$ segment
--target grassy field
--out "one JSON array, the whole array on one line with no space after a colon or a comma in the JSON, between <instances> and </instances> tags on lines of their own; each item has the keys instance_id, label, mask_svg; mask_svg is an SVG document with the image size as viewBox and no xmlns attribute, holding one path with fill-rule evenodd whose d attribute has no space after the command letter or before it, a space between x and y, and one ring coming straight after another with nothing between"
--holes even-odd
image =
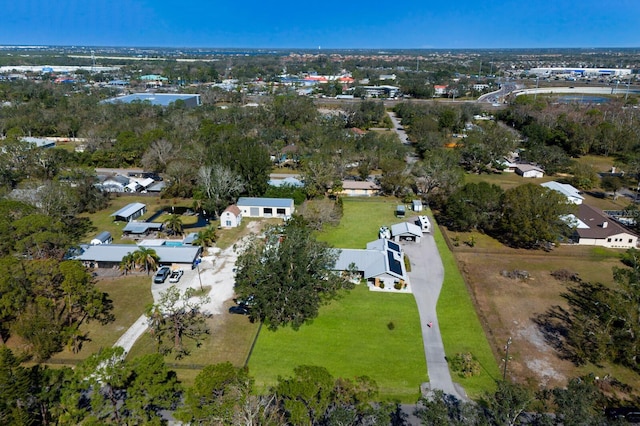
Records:
<instances>
[{"instance_id":1,"label":"grassy field","mask_svg":"<svg viewBox=\"0 0 640 426\"><path fill-rule=\"evenodd\" d=\"M276 383L278 376L291 376L296 365L315 365L324 366L335 377L351 378L366 375L378 382L381 398L414 403L419 395L419 385L427 380L424 350L422 345L420 325L414 298L411 294L390 294L370 291L362 284L338 300L322 308L318 317L312 324L304 325L297 331L287 328L272 332L263 328L249 363L249 367L259 389L264 389Z\"/></svg>"},{"instance_id":2,"label":"grassy field","mask_svg":"<svg viewBox=\"0 0 640 426\"><path fill-rule=\"evenodd\" d=\"M115 321L106 325L102 325L96 322L85 323L81 328L88 332L89 341L85 342L81 351L76 353L66 350L54 356L51 362L74 364L103 348L112 346L118 339L144 312L147 305L154 302L150 290L151 278L145 275L133 276L129 275L116 278L105 278L97 281L97 287L102 291L107 293L113 302L113 313L115 317Z\"/></svg>"},{"instance_id":3,"label":"grassy field","mask_svg":"<svg viewBox=\"0 0 640 426\"><path fill-rule=\"evenodd\" d=\"M434 227L434 237L444 266L445 276L443 286L437 306L438 318L447 357L451 357L458 353L471 353L481 366L481 371L479 375L468 378L461 377L452 372L452 379L463 386L470 397L475 398L494 388L496 378L500 378L498 368L491 348L484 332L462 276L459 271L455 258L448 248L438 227Z\"/></svg>"},{"instance_id":4,"label":"grassy field","mask_svg":"<svg viewBox=\"0 0 640 426\"><path fill-rule=\"evenodd\" d=\"M258 324L251 323L246 316L228 314L227 310L231 302L224 306L224 314L212 316L207 323L211 332L202 343L200 347L196 347L194 341L184 341L191 352L189 356L178 360L172 355L165 356L165 361L177 374L179 379L184 385L189 386L193 384L193 379L204 366L228 361L239 367L243 367L247 359L253 342L258 331ZM156 351L156 343L149 334L145 333L135 344L128 355L130 359Z\"/></svg>"},{"instance_id":5,"label":"grassy field","mask_svg":"<svg viewBox=\"0 0 640 426\"><path fill-rule=\"evenodd\" d=\"M540 184L541 183L551 181L557 179L554 177L545 176L542 178L533 179L529 178L524 178L516 173L502 172L504 173L482 174L474 174L466 173L464 181L466 183L473 183L486 182L497 185L505 190L528 183Z\"/></svg>"},{"instance_id":6,"label":"grassy field","mask_svg":"<svg viewBox=\"0 0 640 426\"><path fill-rule=\"evenodd\" d=\"M348 198L344 197L343 202L343 217L338 226L331 227L317 236L318 240L326 242L335 247L342 248L365 248L367 243L377 239L380 226L387 226L404 221L404 219L394 217L396 206L403 203L394 198L381 198L377 197L371 198Z\"/></svg>"}]
</instances>

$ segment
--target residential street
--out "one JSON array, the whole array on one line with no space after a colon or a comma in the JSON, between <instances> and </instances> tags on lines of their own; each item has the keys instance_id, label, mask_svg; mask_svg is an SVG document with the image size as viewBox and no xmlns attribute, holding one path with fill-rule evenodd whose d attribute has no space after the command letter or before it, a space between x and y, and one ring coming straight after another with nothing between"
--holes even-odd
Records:
<instances>
[{"instance_id":1,"label":"residential street","mask_svg":"<svg viewBox=\"0 0 640 426\"><path fill-rule=\"evenodd\" d=\"M444 277L444 271L441 259L432 234L424 234L420 243L405 242L401 245L411 261L411 271L409 275L413 293L416 300L422 327L422 333L430 382L429 387L434 390L439 389L448 394L453 395L462 400L467 399L462 387L453 383L445 357L445 353L439 326L436 308L437 301L441 290ZM435 222L430 218L434 226ZM428 323L432 323L430 328Z\"/></svg>"}]
</instances>

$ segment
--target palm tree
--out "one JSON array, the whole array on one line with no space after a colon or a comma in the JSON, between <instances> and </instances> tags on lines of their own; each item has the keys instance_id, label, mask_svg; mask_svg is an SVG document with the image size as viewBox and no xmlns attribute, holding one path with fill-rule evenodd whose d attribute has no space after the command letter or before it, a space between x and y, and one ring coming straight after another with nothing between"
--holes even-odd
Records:
<instances>
[{"instance_id":1,"label":"palm tree","mask_svg":"<svg viewBox=\"0 0 640 426\"><path fill-rule=\"evenodd\" d=\"M120 263L119 268L126 276L128 272L135 268L136 264L136 259L134 255L135 254L131 252L123 256L123 257Z\"/></svg>"},{"instance_id":2,"label":"palm tree","mask_svg":"<svg viewBox=\"0 0 640 426\"><path fill-rule=\"evenodd\" d=\"M180 215L172 214L164 221L165 227L169 230L171 234L182 235L184 234L182 220Z\"/></svg>"},{"instance_id":3,"label":"palm tree","mask_svg":"<svg viewBox=\"0 0 640 426\"><path fill-rule=\"evenodd\" d=\"M148 248L144 247L139 247L133 254L135 260L135 264L146 271L147 275L148 275L151 269L155 270L159 263L160 258L153 249Z\"/></svg>"},{"instance_id":4,"label":"palm tree","mask_svg":"<svg viewBox=\"0 0 640 426\"><path fill-rule=\"evenodd\" d=\"M217 238L216 230L212 225L202 230L198 233L193 243L194 245L198 245L205 249L212 246L215 242Z\"/></svg>"}]
</instances>

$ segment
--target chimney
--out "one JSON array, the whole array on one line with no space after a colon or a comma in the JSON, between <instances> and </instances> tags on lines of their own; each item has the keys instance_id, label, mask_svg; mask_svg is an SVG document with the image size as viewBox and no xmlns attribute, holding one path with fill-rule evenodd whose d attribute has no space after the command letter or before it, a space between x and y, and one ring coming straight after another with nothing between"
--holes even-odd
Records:
<instances>
[{"instance_id":1,"label":"chimney","mask_svg":"<svg viewBox=\"0 0 640 426\"><path fill-rule=\"evenodd\" d=\"M605 229L603 228L607 228L608 224L608 221L604 221L602 224L602 228Z\"/></svg>"}]
</instances>

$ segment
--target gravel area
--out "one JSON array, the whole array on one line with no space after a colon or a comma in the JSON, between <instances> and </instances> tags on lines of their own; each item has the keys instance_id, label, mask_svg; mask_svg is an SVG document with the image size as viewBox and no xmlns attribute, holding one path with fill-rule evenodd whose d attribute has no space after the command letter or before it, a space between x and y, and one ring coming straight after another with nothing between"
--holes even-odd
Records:
<instances>
[{"instance_id":1,"label":"gravel area","mask_svg":"<svg viewBox=\"0 0 640 426\"><path fill-rule=\"evenodd\" d=\"M239 243L223 250L217 248L209 249L209 253L201 258L202 260L197 269L186 271L180 281L174 284L167 281L163 284L150 284L154 300L158 301L162 293L170 287L175 286L183 291L189 288L199 289L203 287L211 287L208 296L210 301L202 306L203 313L214 315L223 313L223 303L234 296L234 271L236 260L242 248L242 243L247 242L248 236ZM147 317L142 314L118 340L114 345L123 347L128 353L137 340L147 329ZM257 231L260 224L252 221L250 231Z\"/></svg>"}]
</instances>

